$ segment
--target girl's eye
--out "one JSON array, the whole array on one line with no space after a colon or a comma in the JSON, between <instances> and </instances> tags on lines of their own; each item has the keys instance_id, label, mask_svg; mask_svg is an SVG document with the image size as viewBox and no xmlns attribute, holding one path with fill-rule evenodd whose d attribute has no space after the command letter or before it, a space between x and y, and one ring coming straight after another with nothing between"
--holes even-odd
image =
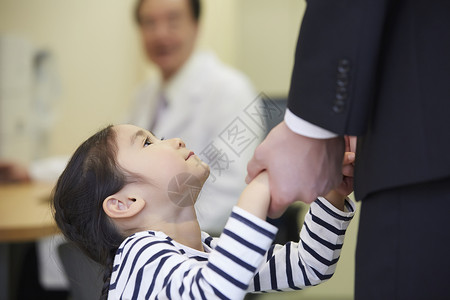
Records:
<instances>
[{"instance_id":1,"label":"girl's eye","mask_svg":"<svg viewBox=\"0 0 450 300\"><path fill-rule=\"evenodd\" d=\"M144 145L142 146L146 147L152 144L150 139L151 138L147 137L144 142Z\"/></svg>"}]
</instances>

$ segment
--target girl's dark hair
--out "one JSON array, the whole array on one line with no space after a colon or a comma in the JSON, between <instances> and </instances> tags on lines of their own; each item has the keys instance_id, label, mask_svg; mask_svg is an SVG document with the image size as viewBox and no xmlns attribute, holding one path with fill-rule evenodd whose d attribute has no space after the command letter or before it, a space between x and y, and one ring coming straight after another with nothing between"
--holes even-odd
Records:
<instances>
[{"instance_id":1,"label":"girl's dark hair","mask_svg":"<svg viewBox=\"0 0 450 300\"><path fill-rule=\"evenodd\" d=\"M104 285L102 292L102 298L106 299L108 290L114 256L116 251L124 239L103 210L103 199L121 190L127 182L126 176L116 162L117 147L116 142L116 134L112 126L108 126L91 137L78 147L58 180L53 192L53 214L58 226L67 239L73 242L86 254L95 261L105 266Z\"/></svg>"},{"instance_id":2,"label":"girl's dark hair","mask_svg":"<svg viewBox=\"0 0 450 300\"><path fill-rule=\"evenodd\" d=\"M201 7L200 0L189 0L189 2L192 14L194 18L194 20L198 22L200 18L201 12ZM142 5L145 0L138 0L136 3L134 12L134 16L135 20L138 25L140 24L140 14L139 16L140 9Z\"/></svg>"}]
</instances>

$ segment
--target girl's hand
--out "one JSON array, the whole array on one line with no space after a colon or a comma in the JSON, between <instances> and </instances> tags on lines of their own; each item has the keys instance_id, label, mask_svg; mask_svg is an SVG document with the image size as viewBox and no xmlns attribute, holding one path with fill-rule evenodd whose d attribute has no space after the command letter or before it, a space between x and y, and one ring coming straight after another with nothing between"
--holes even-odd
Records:
<instances>
[{"instance_id":1,"label":"girl's hand","mask_svg":"<svg viewBox=\"0 0 450 300\"><path fill-rule=\"evenodd\" d=\"M344 156L342 172L343 174L343 178L341 184L336 188L333 190L336 192L340 195L345 198L347 196L353 191L353 183L354 169L355 153L351 152L345 152Z\"/></svg>"},{"instance_id":2,"label":"girl's hand","mask_svg":"<svg viewBox=\"0 0 450 300\"><path fill-rule=\"evenodd\" d=\"M354 171L355 153L354 153L356 146L356 137L345 136L345 145L346 147L344 155L342 171L343 177L341 182L339 186L328 193L325 197L332 204L339 209L344 210L344 205L345 199L353 190L353 181Z\"/></svg>"},{"instance_id":3,"label":"girl's hand","mask_svg":"<svg viewBox=\"0 0 450 300\"><path fill-rule=\"evenodd\" d=\"M270 195L268 174L265 170L256 176L248 185L244 190L241 195L238 202L237 206L243 209L264 220L266 219L269 206L270 202Z\"/></svg>"}]
</instances>

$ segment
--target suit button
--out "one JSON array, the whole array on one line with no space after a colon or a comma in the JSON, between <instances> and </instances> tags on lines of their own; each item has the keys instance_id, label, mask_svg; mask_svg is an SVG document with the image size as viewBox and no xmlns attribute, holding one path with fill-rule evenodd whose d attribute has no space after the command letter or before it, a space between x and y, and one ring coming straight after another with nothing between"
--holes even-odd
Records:
<instances>
[{"instance_id":1,"label":"suit button","mask_svg":"<svg viewBox=\"0 0 450 300\"><path fill-rule=\"evenodd\" d=\"M338 86L336 89L336 93L347 93L347 87L345 86Z\"/></svg>"},{"instance_id":2,"label":"suit button","mask_svg":"<svg viewBox=\"0 0 450 300\"><path fill-rule=\"evenodd\" d=\"M335 97L337 98L335 99L342 101L346 99L347 99L347 90L346 88L338 87L336 93Z\"/></svg>"},{"instance_id":3,"label":"suit button","mask_svg":"<svg viewBox=\"0 0 450 300\"><path fill-rule=\"evenodd\" d=\"M344 110L344 105L334 104L332 108L335 113L342 113Z\"/></svg>"},{"instance_id":4,"label":"suit button","mask_svg":"<svg viewBox=\"0 0 450 300\"><path fill-rule=\"evenodd\" d=\"M340 78L339 79L339 75L338 78L336 82L338 87L346 87L348 84L348 78L347 76Z\"/></svg>"},{"instance_id":5,"label":"suit button","mask_svg":"<svg viewBox=\"0 0 450 300\"><path fill-rule=\"evenodd\" d=\"M343 99L339 99L335 101L334 104L335 105L339 106L340 107L344 107L345 105L345 101Z\"/></svg>"},{"instance_id":6,"label":"suit button","mask_svg":"<svg viewBox=\"0 0 450 300\"><path fill-rule=\"evenodd\" d=\"M348 91L347 89L349 82L350 60L346 59L341 59L338 61L337 72L336 89L335 100L333 103L332 109L334 113L341 113L345 110L346 102L348 96Z\"/></svg>"},{"instance_id":7,"label":"suit button","mask_svg":"<svg viewBox=\"0 0 450 300\"><path fill-rule=\"evenodd\" d=\"M350 61L347 59L340 59L338 63L338 72L341 73L348 73L350 69Z\"/></svg>"},{"instance_id":8,"label":"suit button","mask_svg":"<svg viewBox=\"0 0 450 300\"><path fill-rule=\"evenodd\" d=\"M347 94L341 93L337 93L336 96L337 101L343 102L347 97Z\"/></svg>"},{"instance_id":9,"label":"suit button","mask_svg":"<svg viewBox=\"0 0 450 300\"><path fill-rule=\"evenodd\" d=\"M335 94L336 100L343 102L347 97L347 89L346 87L342 87L338 86L336 90L336 96Z\"/></svg>"}]
</instances>

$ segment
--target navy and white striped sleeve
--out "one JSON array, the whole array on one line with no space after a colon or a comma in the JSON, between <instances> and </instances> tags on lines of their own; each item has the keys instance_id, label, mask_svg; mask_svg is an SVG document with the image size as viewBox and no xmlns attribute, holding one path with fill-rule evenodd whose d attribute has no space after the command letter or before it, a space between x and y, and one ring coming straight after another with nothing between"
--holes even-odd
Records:
<instances>
[{"instance_id":1,"label":"navy and white striped sleeve","mask_svg":"<svg viewBox=\"0 0 450 300\"><path fill-rule=\"evenodd\" d=\"M230 299L243 299L255 273L262 262L265 255L272 243L277 231L276 227L238 207L234 207L232 213L214 250L209 257L208 266L205 275L212 275L211 272L216 272L221 275L217 277L214 285L217 287L217 295L222 299L229 298ZM226 294L225 298L221 296Z\"/></svg>"},{"instance_id":2,"label":"navy and white striped sleeve","mask_svg":"<svg viewBox=\"0 0 450 300\"><path fill-rule=\"evenodd\" d=\"M249 287L249 291L270 291L293 290L301 289L318 284L330 278L334 273L342 248L346 230L355 212L355 205L351 200L347 199L344 212L336 208L323 198L319 197L316 201L312 203L308 212L305 216L304 224L300 233L300 240L298 243L290 242L285 245L273 245L269 250L265 259L266 262L261 267Z\"/></svg>"},{"instance_id":3,"label":"navy and white striped sleeve","mask_svg":"<svg viewBox=\"0 0 450 300\"><path fill-rule=\"evenodd\" d=\"M137 236L124 242L118 250L111 280L109 295L110 299L238 299L243 299L249 284L262 261L267 250L270 246L277 231L275 227L235 206L223 233L207 259L190 258L182 253L169 239L153 236Z\"/></svg>"}]
</instances>

